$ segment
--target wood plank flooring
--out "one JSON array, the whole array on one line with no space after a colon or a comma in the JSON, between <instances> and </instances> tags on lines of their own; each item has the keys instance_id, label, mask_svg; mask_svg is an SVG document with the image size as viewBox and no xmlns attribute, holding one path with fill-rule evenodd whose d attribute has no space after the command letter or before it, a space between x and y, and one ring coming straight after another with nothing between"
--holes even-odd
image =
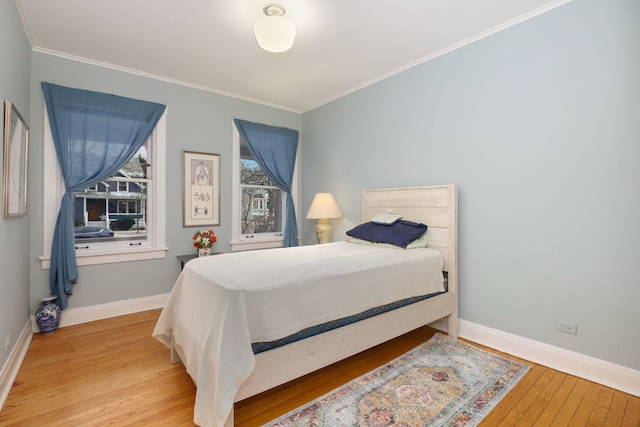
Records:
<instances>
[{"instance_id":1,"label":"wood plank flooring","mask_svg":"<svg viewBox=\"0 0 640 427\"><path fill-rule=\"evenodd\" d=\"M170 365L168 350L150 336L160 310L154 310L60 329L51 335L35 335L14 385L0 414L0 426L192 426L195 387L181 364ZM481 423L481 427L506 426L640 426L640 398L535 364L524 361L533 368ZM250 427L259 426L402 354L430 338L436 330L425 327L288 384L235 404L236 425Z\"/></svg>"}]
</instances>

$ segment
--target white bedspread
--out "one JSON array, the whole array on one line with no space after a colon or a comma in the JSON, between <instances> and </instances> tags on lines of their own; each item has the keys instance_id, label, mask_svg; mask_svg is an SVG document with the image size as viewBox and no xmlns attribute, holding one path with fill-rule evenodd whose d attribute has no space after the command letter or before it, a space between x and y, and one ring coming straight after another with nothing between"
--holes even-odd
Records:
<instances>
[{"instance_id":1,"label":"white bedspread","mask_svg":"<svg viewBox=\"0 0 640 427\"><path fill-rule=\"evenodd\" d=\"M186 264L171 293L153 332L153 336L169 347L171 336L183 351L183 363L197 387L194 422L203 426L223 426L231 411L236 393L256 365L250 343L279 339L310 326L362 312L368 309L405 298L443 291L442 258L439 252L428 248L404 250L365 246L343 242L329 244L226 254L195 259Z\"/></svg>"}]
</instances>

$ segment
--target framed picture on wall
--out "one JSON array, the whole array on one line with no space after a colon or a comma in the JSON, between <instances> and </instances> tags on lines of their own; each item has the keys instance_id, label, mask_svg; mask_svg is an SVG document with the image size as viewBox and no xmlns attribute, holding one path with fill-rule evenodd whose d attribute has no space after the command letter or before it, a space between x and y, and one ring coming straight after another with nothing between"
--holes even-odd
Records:
<instances>
[{"instance_id":1,"label":"framed picture on wall","mask_svg":"<svg viewBox=\"0 0 640 427\"><path fill-rule=\"evenodd\" d=\"M27 211L27 189L28 177L27 172L28 160L29 128L13 103L9 100L5 100L4 105L4 160L3 169L4 173L3 180L3 216L6 218L16 216L26 215Z\"/></svg>"},{"instance_id":2,"label":"framed picture on wall","mask_svg":"<svg viewBox=\"0 0 640 427\"><path fill-rule=\"evenodd\" d=\"M199 152L183 151L183 226L188 227L220 225L220 208L219 204L220 194L220 155Z\"/></svg>"}]
</instances>

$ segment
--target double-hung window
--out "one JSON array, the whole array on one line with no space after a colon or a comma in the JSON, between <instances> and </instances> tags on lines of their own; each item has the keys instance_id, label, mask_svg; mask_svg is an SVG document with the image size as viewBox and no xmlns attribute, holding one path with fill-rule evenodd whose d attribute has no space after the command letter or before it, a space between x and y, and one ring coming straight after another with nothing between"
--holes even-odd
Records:
<instances>
[{"instance_id":1,"label":"double-hung window","mask_svg":"<svg viewBox=\"0 0 640 427\"><path fill-rule=\"evenodd\" d=\"M77 265L86 265L160 258L164 257L167 249L165 239L165 169L166 111L147 140L131 160L112 176L88 188L73 193L73 220ZM64 181L58 163L47 112L45 110L44 139L45 162L44 166L43 253L41 258L43 268L49 268L52 240L61 198L65 191ZM101 141L95 141L96 148L100 146Z\"/></svg>"},{"instance_id":2,"label":"double-hung window","mask_svg":"<svg viewBox=\"0 0 640 427\"><path fill-rule=\"evenodd\" d=\"M232 251L279 247L283 247L283 231L286 219L286 193L276 186L261 168L238 131L235 125L233 125L233 192ZM296 187L295 183L293 187L294 199L296 192Z\"/></svg>"}]
</instances>

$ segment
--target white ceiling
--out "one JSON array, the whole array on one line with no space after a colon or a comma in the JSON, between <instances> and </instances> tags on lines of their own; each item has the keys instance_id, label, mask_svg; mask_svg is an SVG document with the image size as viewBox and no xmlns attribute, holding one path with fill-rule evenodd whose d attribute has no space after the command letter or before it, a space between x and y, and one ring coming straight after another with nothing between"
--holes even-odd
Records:
<instances>
[{"instance_id":1,"label":"white ceiling","mask_svg":"<svg viewBox=\"0 0 640 427\"><path fill-rule=\"evenodd\" d=\"M259 48L253 34L253 23L262 16L262 6L272 0L15 0L31 45L34 50L149 76L298 112L305 112L403 70L566 3L571 0L401 0L385 2L378 0L275 0L286 7L287 15L297 26L296 40L291 50L280 54L267 53Z\"/></svg>"}]
</instances>

